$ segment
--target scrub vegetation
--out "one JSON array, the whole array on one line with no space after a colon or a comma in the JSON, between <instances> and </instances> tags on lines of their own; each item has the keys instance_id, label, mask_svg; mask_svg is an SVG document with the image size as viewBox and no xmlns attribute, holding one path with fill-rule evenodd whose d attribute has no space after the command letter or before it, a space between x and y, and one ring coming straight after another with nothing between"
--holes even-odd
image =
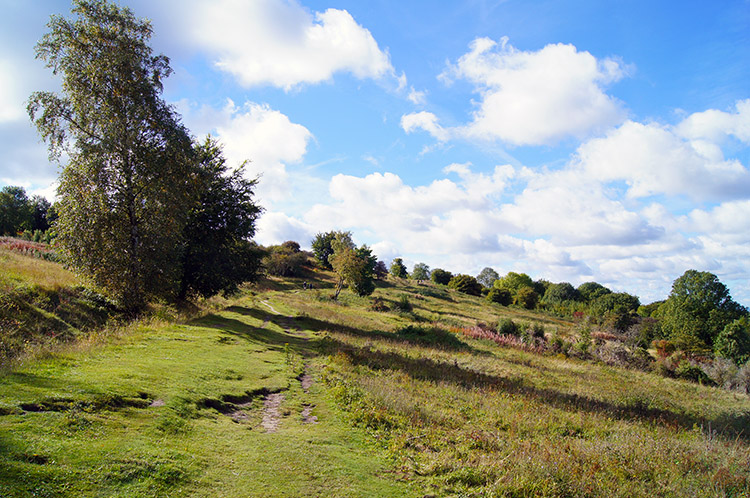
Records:
<instances>
[{"instance_id":1,"label":"scrub vegetation","mask_svg":"<svg viewBox=\"0 0 750 498\"><path fill-rule=\"evenodd\" d=\"M750 398L737 392L555 352L555 341L575 343L581 339L581 324L517 306L502 306L442 285L392 278L377 282L373 296L362 297L348 290L332 301L340 277L334 272L314 268L310 259L304 277L270 277L243 289L235 298L202 301L189 318L163 306L138 320L96 331L97 340L73 340L17 360L0 375L0 468L0 496L704 496L748 496L750 492ZM76 278L55 263L4 251L2 264L15 288L57 289L58 294L77 287Z\"/></svg>"}]
</instances>

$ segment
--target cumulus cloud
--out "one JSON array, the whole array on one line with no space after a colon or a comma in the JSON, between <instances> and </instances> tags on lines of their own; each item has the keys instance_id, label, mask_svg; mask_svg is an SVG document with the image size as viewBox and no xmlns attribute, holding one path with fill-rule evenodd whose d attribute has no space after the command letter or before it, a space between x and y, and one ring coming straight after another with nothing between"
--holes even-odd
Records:
<instances>
[{"instance_id":1,"label":"cumulus cloud","mask_svg":"<svg viewBox=\"0 0 750 498\"><path fill-rule=\"evenodd\" d=\"M522 193L517 196L514 203L504 205L502 210L505 218L511 221L525 233L548 237L555 242L564 246L593 244L602 245L614 244L621 245L631 245L659 238L663 231L657 226L650 225L639 213L628 210L620 201L609 198L600 184L588 179L574 170L567 169L553 173L543 172L536 175L531 179Z\"/></svg>"},{"instance_id":2,"label":"cumulus cloud","mask_svg":"<svg viewBox=\"0 0 750 498\"><path fill-rule=\"evenodd\" d=\"M245 161L249 161L245 167L246 175L250 178L261 176L258 192L260 197L265 200L278 200L289 196L289 181L286 166L301 161L306 153L308 143L313 137L310 131L300 124L292 123L287 116L265 104L247 102L239 106L229 99L223 109L214 109L208 105L196 110L190 108L188 103L182 103L186 121L192 129L202 134L211 133L223 144L225 156L231 165L238 165Z\"/></svg>"},{"instance_id":3,"label":"cumulus cloud","mask_svg":"<svg viewBox=\"0 0 750 498\"><path fill-rule=\"evenodd\" d=\"M575 46L567 44L550 44L538 51L521 51L510 45L505 37L499 44L488 38L480 38L473 41L467 54L462 56L441 75L442 80L465 79L474 84L481 98L472 121L466 125L445 130L439 127L436 119L423 113L411 115L414 119L401 123L406 131L422 128L441 141L449 137L464 137L503 141L513 145L533 145L552 144L569 137L581 138L621 123L626 115L621 103L605 93L605 87L625 76L628 68L617 60L609 58L599 60L587 52L579 52Z\"/></svg>"},{"instance_id":4,"label":"cumulus cloud","mask_svg":"<svg viewBox=\"0 0 750 498\"><path fill-rule=\"evenodd\" d=\"M603 182L624 181L628 185L627 195L633 199L659 194L665 194L671 196L686 195L696 199L718 199L747 196L750 191L750 173L739 161L725 158L718 145L701 140L691 141L683 138L670 127L653 123L647 124L628 121L603 137L593 139L581 145L576 153L578 165L586 176ZM696 130L695 123L703 118L694 119L695 114L686 120L685 128ZM681 129L682 124L675 129Z\"/></svg>"},{"instance_id":5,"label":"cumulus cloud","mask_svg":"<svg viewBox=\"0 0 750 498\"><path fill-rule=\"evenodd\" d=\"M217 57L217 66L233 75L245 86L271 85L289 89L301 84L312 84L330 80L336 72L348 72L361 79L391 76L397 80L387 52L380 49L370 31L358 24L346 10L333 9L312 13L293 0L258 0L243 2L232 0L219 0L212 2L193 1L189 7L181 6L177 11L187 18L189 40Z\"/></svg>"},{"instance_id":6,"label":"cumulus cloud","mask_svg":"<svg viewBox=\"0 0 750 498\"><path fill-rule=\"evenodd\" d=\"M258 221L255 240L262 245L270 245L279 244L285 241L290 240L298 241L303 247L309 247L309 242L316 233L312 226L304 222L280 212L270 211L264 213Z\"/></svg>"},{"instance_id":7,"label":"cumulus cloud","mask_svg":"<svg viewBox=\"0 0 750 498\"><path fill-rule=\"evenodd\" d=\"M443 141L448 140L451 135L450 130L444 129L438 122L438 117L433 113L424 111L403 115L400 122L402 129L408 134L420 129L426 131L438 140Z\"/></svg>"},{"instance_id":8,"label":"cumulus cloud","mask_svg":"<svg viewBox=\"0 0 750 498\"><path fill-rule=\"evenodd\" d=\"M728 136L733 136L745 143L750 143L750 99L740 101L735 104L735 112L730 113L714 109L692 114L680 123L677 127L678 135L693 140L707 140L711 142L719 142Z\"/></svg>"},{"instance_id":9,"label":"cumulus cloud","mask_svg":"<svg viewBox=\"0 0 750 498\"><path fill-rule=\"evenodd\" d=\"M510 166L497 166L492 174L472 173L468 165L451 165L444 170L446 174L458 173L459 181L442 178L424 186L413 187L405 184L400 177L392 173L374 173L361 178L340 174L333 177L329 186L331 202L317 204L305 215L305 222L315 226L349 229L369 234L376 242L387 241L404 251L435 253L455 251L464 252L494 250L500 248L497 235L507 230L507 225L493 208L492 197L504 191L514 171Z\"/></svg>"}]
</instances>

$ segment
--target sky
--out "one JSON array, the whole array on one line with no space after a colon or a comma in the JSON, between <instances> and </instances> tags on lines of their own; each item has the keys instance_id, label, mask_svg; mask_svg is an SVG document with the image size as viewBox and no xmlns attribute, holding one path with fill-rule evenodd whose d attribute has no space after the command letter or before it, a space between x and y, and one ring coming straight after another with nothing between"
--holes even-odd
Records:
<instances>
[{"instance_id":1,"label":"sky","mask_svg":"<svg viewBox=\"0 0 750 498\"><path fill-rule=\"evenodd\" d=\"M639 296L643 304L668 297L672 282L690 268L715 273L742 305L750 302L750 0L694 1L507 0L503 1L301 0L121 0L136 16L153 22L152 49L169 57L174 73L165 83L164 95L196 139L210 134L221 142L230 165L249 160L244 174L260 178L255 196L264 209L255 239L265 245L294 239L307 248L316 232L350 230L356 243L369 245L383 262L401 256L410 270L418 261L456 273L478 274L484 267L578 285L589 280ZM59 89L59 82L33 54L51 14L70 16L70 2L58 0L0 0L0 185L18 185L53 200L60 164L51 163L24 109L32 91Z\"/></svg>"}]
</instances>

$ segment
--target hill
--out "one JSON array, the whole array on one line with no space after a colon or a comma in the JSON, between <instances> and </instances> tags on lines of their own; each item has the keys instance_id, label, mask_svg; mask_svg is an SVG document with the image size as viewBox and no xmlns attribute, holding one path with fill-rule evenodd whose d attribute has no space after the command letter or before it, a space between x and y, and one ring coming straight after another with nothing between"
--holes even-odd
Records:
<instances>
[{"instance_id":1,"label":"hill","mask_svg":"<svg viewBox=\"0 0 750 498\"><path fill-rule=\"evenodd\" d=\"M398 279L379 282L373 298L359 298L344 290L336 303L328 298L336 282L332 273L315 270L303 278L265 279L230 301L214 302L191 320L151 317L100 335L104 339L81 346L62 347L3 371L0 383L0 496L723 496L750 496L750 397L680 380L539 351L532 343L500 338L484 325L509 319L529 332L565 340L573 336L575 323L514 308L507 308L439 286ZM3 269L12 267L24 285L6 284L5 291L37 285L53 268L38 273L25 257L4 255ZM47 284L63 295L76 281L62 280Z\"/></svg>"}]
</instances>

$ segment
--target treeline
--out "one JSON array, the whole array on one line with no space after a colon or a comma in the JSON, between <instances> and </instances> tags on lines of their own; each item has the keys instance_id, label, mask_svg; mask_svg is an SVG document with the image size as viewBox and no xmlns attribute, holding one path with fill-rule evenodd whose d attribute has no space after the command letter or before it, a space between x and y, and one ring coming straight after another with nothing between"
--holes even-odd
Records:
<instances>
[{"instance_id":1,"label":"treeline","mask_svg":"<svg viewBox=\"0 0 750 498\"><path fill-rule=\"evenodd\" d=\"M29 197L24 188L19 186L4 186L0 192L0 236L12 236L34 241L49 243L54 235L48 232L52 224L57 218L56 210L47 199L38 195Z\"/></svg>"}]
</instances>

